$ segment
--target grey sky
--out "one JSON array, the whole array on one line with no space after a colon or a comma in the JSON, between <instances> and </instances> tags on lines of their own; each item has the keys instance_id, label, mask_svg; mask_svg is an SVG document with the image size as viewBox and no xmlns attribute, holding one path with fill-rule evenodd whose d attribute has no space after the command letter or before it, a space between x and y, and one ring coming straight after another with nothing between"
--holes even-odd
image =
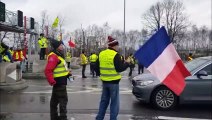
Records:
<instances>
[{"instance_id":1,"label":"grey sky","mask_svg":"<svg viewBox=\"0 0 212 120\"><path fill-rule=\"evenodd\" d=\"M6 4L6 9L11 11L22 10L26 16L30 17L30 16L34 17L36 21L40 21L41 11L46 10L49 15L51 21L53 21L56 16L60 14L65 17L65 29L68 31L72 31L77 28L80 28L81 24L82 24L84 28L93 24L102 25L107 21L112 29L118 29L123 30L123 10L124 0L0 0ZM186 8L186 12L189 16L189 20L194 24L195 24L199 27L200 26L205 25L211 29L211 0L182 0ZM141 22L141 15L152 5L159 0L126 0L126 31L133 30L141 30L143 26Z\"/></svg>"}]
</instances>

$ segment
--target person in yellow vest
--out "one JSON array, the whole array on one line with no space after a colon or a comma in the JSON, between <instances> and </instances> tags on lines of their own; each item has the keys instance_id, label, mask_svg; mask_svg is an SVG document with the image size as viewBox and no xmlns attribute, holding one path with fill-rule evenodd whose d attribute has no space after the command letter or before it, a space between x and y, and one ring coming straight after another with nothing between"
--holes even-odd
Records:
<instances>
[{"instance_id":1,"label":"person in yellow vest","mask_svg":"<svg viewBox=\"0 0 212 120\"><path fill-rule=\"evenodd\" d=\"M48 48L47 38L43 36L45 35L42 33L40 35L40 39L39 37L38 42L40 49L40 60L44 60L45 58L46 52L47 46Z\"/></svg>"},{"instance_id":2,"label":"person in yellow vest","mask_svg":"<svg viewBox=\"0 0 212 120\"><path fill-rule=\"evenodd\" d=\"M192 53L189 53L187 60L189 61L193 60L193 56Z\"/></svg>"},{"instance_id":3,"label":"person in yellow vest","mask_svg":"<svg viewBox=\"0 0 212 120\"><path fill-rule=\"evenodd\" d=\"M128 58L130 62L130 71L128 76L131 77L132 76L132 72L135 66L135 59L131 53Z\"/></svg>"},{"instance_id":4,"label":"person in yellow vest","mask_svg":"<svg viewBox=\"0 0 212 120\"><path fill-rule=\"evenodd\" d=\"M16 50L13 54L15 62L16 61L24 61L22 60L26 59L23 53L23 50Z\"/></svg>"},{"instance_id":5,"label":"person in yellow vest","mask_svg":"<svg viewBox=\"0 0 212 120\"><path fill-rule=\"evenodd\" d=\"M98 57L95 53L91 53L91 56L89 58L91 70L91 71L93 78L95 74L97 76L95 73L95 70L96 62L98 58Z\"/></svg>"},{"instance_id":6,"label":"person in yellow vest","mask_svg":"<svg viewBox=\"0 0 212 120\"><path fill-rule=\"evenodd\" d=\"M82 53L80 55L81 62L82 68L82 78L87 78L85 75L86 64L87 65L88 64L88 60L86 56L84 51L82 51Z\"/></svg>"},{"instance_id":7,"label":"person in yellow vest","mask_svg":"<svg viewBox=\"0 0 212 120\"><path fill-rule=\"evenodd\" d=\"M65 59L67 63L68 68L70 68L71 56L71 52L72 51L68 50L66 52L66 58Z\"/></svg>"},{"instance_id":8,"label":"person in yellow vest","mask_svg":"<svg viewBox=\"0 0 212 120\"><path fill-rule=\"evenodd\" d=\"M47 58L47 64L45 68L45 75L50 85L53 86L52 90L52 94L50 102L50 114L51 120L67 120L67 105L68 99L66 87L67 83L67 79L71 76L71 72L68 69L66 64L65 57L64 52L63 54L64 48L62 42L63 41L58 41L53 39L51 42L53 49L50 53ZM59 105L60 117L58 114L58 107Z\"/></svg>"},{"instance_id":9,"label":"person in yellow vest","mask_svg":"<svg viewBox=\"0 0 212 120\"><path fill-rule=\"evenodd\" d=\"M103 83L102 88L102 94L100 102L99 109L97 116L96 115L96 120L103 120L108 106L110 103L110 120L117 120L117 118L119 111L119 80L120 82L122 75L119 73L125 70L129 67L129 60L122 62L120 54L117 52L119 48L118 47L118 41L110 36L108 36L108 49L104 50L100 52L99 57L96 63L96 68L97 74L100 74L100 78Z\"/></svg>"},{"instance_id":10,"label":"person in yellow vest","mask_svg":"<svg viewBox=\"0 0 212 120\"><path fill-rule=\"evenodd\" d=\"M2 60L13 63L13 60L12 57L9 51L9 47L5 44L3 42L0 43L0 62L2 62ZM7 58L9 58L7 59ZM9 59L9 60L8 60Z\"/></svg>"}]
</instances>

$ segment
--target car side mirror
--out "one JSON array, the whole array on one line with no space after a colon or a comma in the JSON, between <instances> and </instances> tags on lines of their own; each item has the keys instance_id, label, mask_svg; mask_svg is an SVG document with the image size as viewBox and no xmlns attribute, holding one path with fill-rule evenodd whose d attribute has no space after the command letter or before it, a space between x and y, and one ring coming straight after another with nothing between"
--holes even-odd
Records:
<instances>
[{"instance_id":1,"label":"car side mirror","mask_svg":"<svg viewBox=\"0 0 212 120\"><path fill-rule=\"evenodd\" d=\"M197 77L200 78L202 76L208 76L207 72L205 70L201 70L197 73Z\"/></svg>"}]
</instances>

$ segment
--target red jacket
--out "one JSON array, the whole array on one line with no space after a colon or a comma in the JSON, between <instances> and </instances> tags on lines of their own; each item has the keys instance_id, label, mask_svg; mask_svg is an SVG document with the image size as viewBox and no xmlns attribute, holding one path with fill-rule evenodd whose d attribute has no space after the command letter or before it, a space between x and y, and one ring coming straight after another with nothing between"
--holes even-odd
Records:
<instances>
[{"instance_id":1,"label":"red jacket","mask_svg":"<svg viewBox=\"0 0 212 120\"><path fill-rule=\"evenodd\" d=\"M55 85L56 83L55 79L54 81L53 72L54 70L60 61L56 55L54 54L53 54L49 56L48 59L47 64L45 70L45 75L50 85Z\"/></svg>"}]
</instances>

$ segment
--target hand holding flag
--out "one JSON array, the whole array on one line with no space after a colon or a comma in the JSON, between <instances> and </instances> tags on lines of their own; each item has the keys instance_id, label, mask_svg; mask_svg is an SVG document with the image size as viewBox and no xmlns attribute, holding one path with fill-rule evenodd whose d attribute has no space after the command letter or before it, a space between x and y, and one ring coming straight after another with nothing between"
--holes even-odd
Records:
<instances>
[{"instance_id":1,"label":"hand holding flag","mask_svg":"<svg viewBox=\"0 0 212 120\"><path fill-rule=\"evenodd\" d=\"M164 27L162 27L137 51L136 52L134 56L138 59L139 63L143 64L145 67L165 85L170 89L177 95L180 95L184 89L185 85L185 77L189 76L191 74L190 73L184 65L182 61L171 42L169 37Z\"/></svg>"}]
</instances>

